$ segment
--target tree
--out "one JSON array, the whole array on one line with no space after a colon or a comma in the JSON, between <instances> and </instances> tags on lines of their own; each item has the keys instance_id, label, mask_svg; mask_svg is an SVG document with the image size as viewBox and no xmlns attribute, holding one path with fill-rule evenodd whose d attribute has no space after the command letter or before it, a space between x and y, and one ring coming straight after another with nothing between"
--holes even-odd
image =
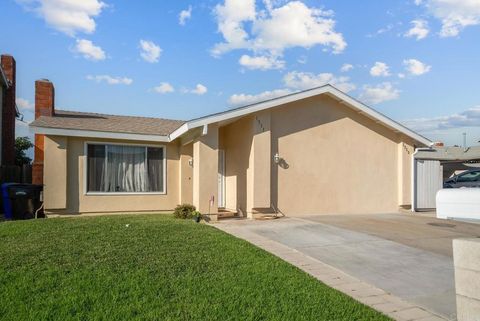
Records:
<instances>
[{"instance_id":1,"label":"tree","mask_svg":"<svg viewBox=\"0 0 480 321\"><path fill-rule=\"evenodd\" d=\"M35 146L34 145L30 140L30 138L25 136L26 137L17 137L15 141L15 164L19 166L21 166L25 164L30 164L32 160L31 158L26 155L26 151L31 148Z\"/></svg>"}]
</instances>

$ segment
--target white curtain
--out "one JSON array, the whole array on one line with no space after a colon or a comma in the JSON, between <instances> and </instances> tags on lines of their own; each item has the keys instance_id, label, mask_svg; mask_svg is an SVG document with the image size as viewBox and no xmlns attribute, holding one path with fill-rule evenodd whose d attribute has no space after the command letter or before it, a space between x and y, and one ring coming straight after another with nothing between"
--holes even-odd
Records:
<instances>
[{"instance_id":1,"label":"white curtain","mask_svg":"<svg viewBox=\"0 0 480 321\"><path fill-rule=\"evenodd\" d=\"M145 147L114 145L107 145L107 164L106 191L109 192L145 192L149 189L147 187L146 170L145 166L146 162L146 151Z\"/></svg>"}]
</instances>

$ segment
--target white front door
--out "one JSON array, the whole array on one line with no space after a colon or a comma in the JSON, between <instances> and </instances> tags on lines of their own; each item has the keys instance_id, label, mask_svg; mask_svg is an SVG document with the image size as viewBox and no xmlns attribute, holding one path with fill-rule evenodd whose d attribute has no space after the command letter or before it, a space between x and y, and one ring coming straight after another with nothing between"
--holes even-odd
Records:
<instances>
[{"instance_id":1,"label":"white front door","mask_svg":"<svg viewBox=\"0 0 480 321\"><path fill-rule=\"evenodd\" d=\"M223 150L219 150L218 159L218 207L221 208L225 208L225 151Z\"/></svg>"}]
</instances>

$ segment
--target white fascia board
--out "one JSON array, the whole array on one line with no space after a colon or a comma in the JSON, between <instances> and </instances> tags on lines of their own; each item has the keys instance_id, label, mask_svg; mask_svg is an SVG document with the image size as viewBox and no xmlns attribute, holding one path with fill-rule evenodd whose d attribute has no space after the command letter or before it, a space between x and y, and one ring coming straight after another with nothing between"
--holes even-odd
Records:
<instances>
[{"instance_id":1,"label":"white fascia board","mask_svg":"<svg viewBox=\"0 0 480 321\"><path fill-rule=\"evenodd\" d=\"M96 138L127 140L140 141L170 142L169 136L153 135L149 135L128 133L108 132L99 131L81 130L51 128L30 126L30 132L34 134L39 134L61 136L81 137Z\"/></svg>"},{"instance_id":2,"label":"white fascia board","mask_svg":"<svg viewBox=\"0 0 480 321\"><path fill-rule=\"evenodd\" d=\"M432 146L433 142L419 134L411 130L397 122L386 116L378 112L364 104L333 87L330 87L329 93L335 96L354 108L371 117L372 118L377 120L382 123L388 127L406 135L423 144L427 146Z\"/></svg>"},{"instance_id":3,"label":"white fascia board","mask_svg":"<svg viewBox=\"0 0 480 321\"><path fill-rule=\"evenodd\" d=\"M324 86L310 90L292 94L274 99L263 102L258 103L248 106L241 108L235 109L190 121L188 123L191 128L202 126L208 124L222 121L227 120L233 118L240 117L252 113L268 109L274 107L321 94L327 92L328 87Z\"/></svg>"},{"instance_id":4,"label":"white fascia board","mask_svg":"<svg viewBox=\"0 0 480 321\"><path fill-rule=\"evenodd\" d=\"M382 123L393 130L400 132L427 146L431 146L433 142L402 125L351 97L330 85L326 85L321 87L316 88L296 93L266 101L257 103L252 105L231 110L192 120L184 124L170 135L170 140L173 140L182 135L189 130L195 128L213 123L222 121L242 116L281 105L308 98L326 93L330 94L351 107Z\"/></svg>"},{"instance_id":5,"label":"white fascia board","mask_svg":"<svg viewBox=\"0 0 480 321\"><path fill-rule=\"evenodd\" d=\"M185 123L174 131L169 136L170 141L172 141L179 137L180 136L185 133L190 129L192 129L188 126L189 124L187 123L189 122Z\"/></svg>"},{"instance_id":6,"label":"white fascia board","mask_svg":"<svg viewBox=\"0 0 480 321\"><path fill-rule=\"evenodd\" d=\"M274 99L235 109L203 117L189 121L173 132L169 137L172 141L186 132L191 129L218 122L242 116L259 111L307 98L321 94L326 92L327 88L326 86L292 94Z\"/></svg>"}]
</instances>

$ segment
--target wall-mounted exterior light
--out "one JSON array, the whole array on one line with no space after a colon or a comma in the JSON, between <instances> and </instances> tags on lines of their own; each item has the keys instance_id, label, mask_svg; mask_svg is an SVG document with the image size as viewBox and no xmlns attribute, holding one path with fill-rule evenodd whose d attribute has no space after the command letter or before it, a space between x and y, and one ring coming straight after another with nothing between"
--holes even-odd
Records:
<instances>
[{"instance_id":1,"label":"wall-mounted exterior light","mask_svg":"<svg viewBox=\"0 0 480 321\"><path fill-rule=\"evenodd\" d=\"M188 160L188 165L191 167L193 167L193 158L192 158Z\"/></svg>"},{"instance_id":2,"label":"wall-mounted exterior light","mask_svg":"<svg viewBox=\"0 0 480 321\"><path fill-rule=\"evenodd\" d=\"M277 164L279 164L281 159L278 153L276 153L273 158L274 159L274 163Z\"/></svg>"}]
</instances>

